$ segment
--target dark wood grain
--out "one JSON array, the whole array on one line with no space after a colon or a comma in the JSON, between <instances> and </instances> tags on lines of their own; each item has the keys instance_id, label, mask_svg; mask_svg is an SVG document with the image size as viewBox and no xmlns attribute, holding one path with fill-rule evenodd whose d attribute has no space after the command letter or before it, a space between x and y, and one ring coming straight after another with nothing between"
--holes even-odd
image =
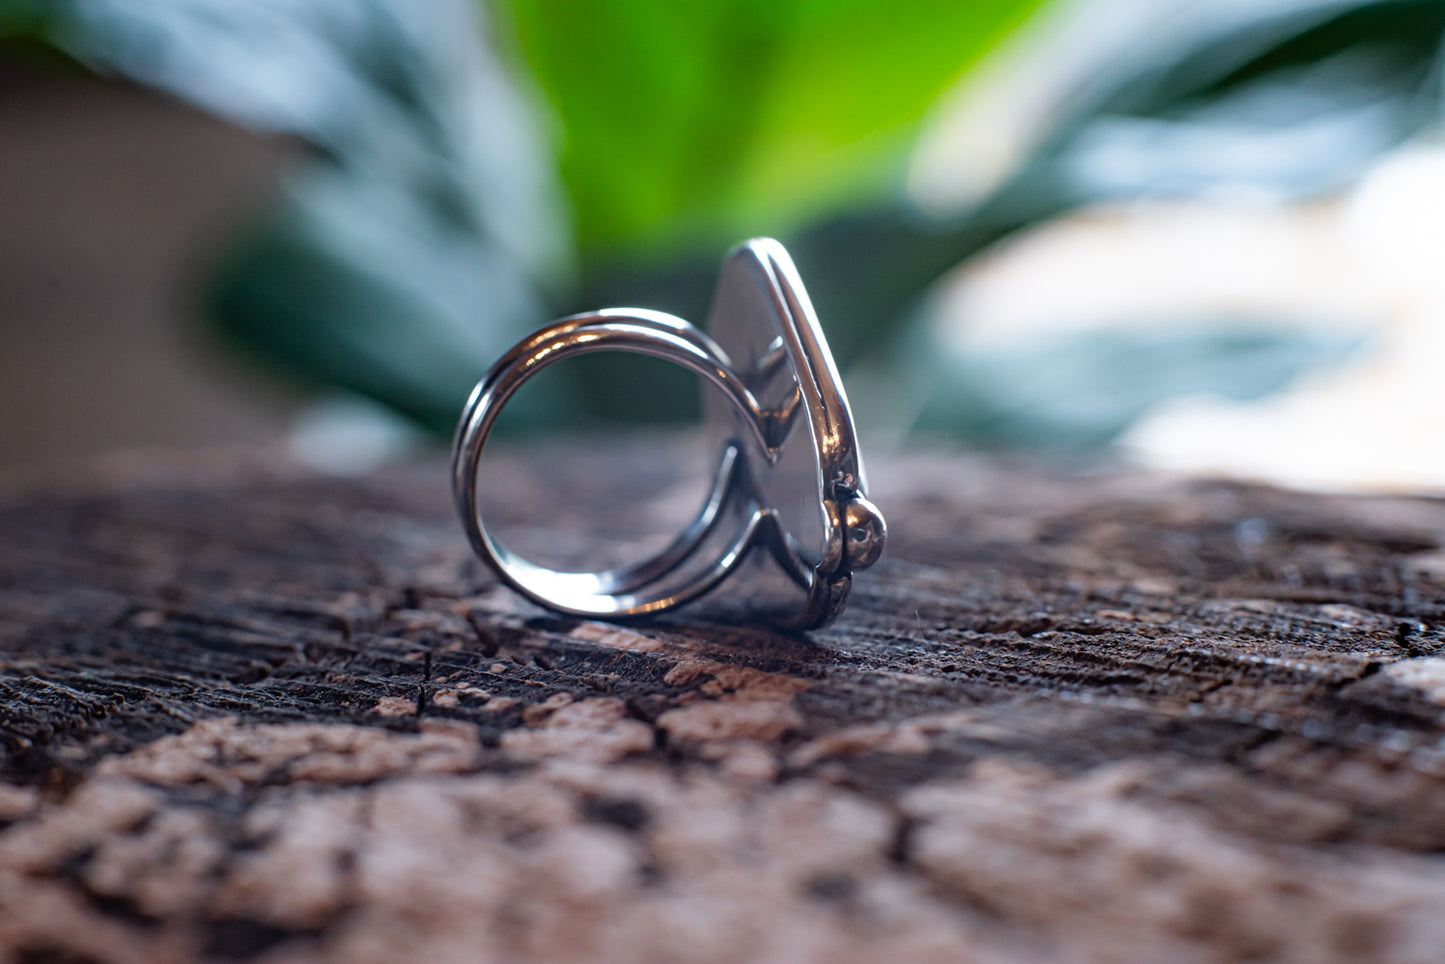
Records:
<instances>
[{"instance_id":1,"label":"dark wood grain","mask_svg":"<svg viewBox=\"0 0 1445 964\"><path fill-rule=\"evenodd\" d=\"M97 467L80 485L10 484L0 511L0 961L736 961L994 961L1439 960L1445 945L1445 502L1418 498L1346 498L1096 469L1073 471L959 456L907 455L875 463L874 494L890 515L890 553L856 585L844 620L808 637L673 619L628 627L553 617L496 588L468 552L449 508L442 465L429 463L343 481L240 460L196 459L135 470ZM550 452L546 469L510 462L498 484L571 510L605 507L620 528L647 525L649 501L611 507L614 486L667 479L669 460L635 447Z\"/></svg>"}]
</instances>

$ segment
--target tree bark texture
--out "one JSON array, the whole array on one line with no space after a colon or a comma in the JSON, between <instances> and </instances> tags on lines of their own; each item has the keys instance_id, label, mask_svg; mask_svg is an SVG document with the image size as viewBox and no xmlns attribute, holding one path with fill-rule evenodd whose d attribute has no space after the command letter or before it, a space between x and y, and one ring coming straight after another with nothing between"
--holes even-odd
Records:
<instances>
[{"instance_id":1,"label":"tree bark texture","mask_svg":"<svg viewBox=\"0 0 1445 964\"><path fill-rule=\"evenodd\" d=\"M1105 470L1075 471L929 453L869 466L892 532L886 559L858 580L841 622L806 636L672 618L626 626L550 616L497 587L463 542L438 462L346 481L222 457L99 468L69 487L11 482L0 496L0 957L7 962L762 961L1438 961L1445 957L1445 503L1423 498L1325 496ZM501 483L519 502L551 500L559 526L575 511L606 511L622 531L647 524L651 496L616 506L614 487L664 478L668 457L646 446L558 451L545 472L518 458Z\"/></svg>"}]
</instances>

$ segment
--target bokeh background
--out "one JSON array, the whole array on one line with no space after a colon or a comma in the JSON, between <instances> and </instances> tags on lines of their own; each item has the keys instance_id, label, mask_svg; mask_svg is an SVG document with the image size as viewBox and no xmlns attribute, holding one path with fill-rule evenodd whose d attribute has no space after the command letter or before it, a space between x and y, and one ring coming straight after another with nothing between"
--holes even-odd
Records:
<instances>
[{"instance_id":1,"label":"bokeh background","mask_svg":"<svg viewBox=\"0 0 1445 964\"><path fill-rule=\"evenodd\" d=\"M357 472L446 437L474 380L517 338L558 315L609 305L651 306L700 320L724 249L748 235L776 235L791 249L832 342L866 433L879 445L920 441L1070 454L1111 449L1145 464L1333 488L1445 489L1445 151L1440 136L1445 1L1426 0L623 0L0 0L0 469L64 464L109 452L192 446L281 446L324 469ZM536 433L687 419L697 408L687 381L633 377L605 363L583 366L527 400L517 426Z\"/></svg>"}]
</instances>

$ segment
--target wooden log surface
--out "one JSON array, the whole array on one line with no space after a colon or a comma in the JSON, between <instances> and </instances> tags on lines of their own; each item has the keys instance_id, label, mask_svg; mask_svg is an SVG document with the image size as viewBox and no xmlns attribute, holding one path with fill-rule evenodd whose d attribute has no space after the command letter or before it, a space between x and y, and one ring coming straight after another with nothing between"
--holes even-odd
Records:
<instances>
[{"instance_id":1,"label":"wooden log surface","mask_svg":"<svg viewBox=\"0 0 1445 964\"><path fill-rule=\"evenodd\" d=\"M1108 470L1066 470L954 455L915 454L874 463L874 492L892 523L886 560L858 581L844 619L807 637L672 619L628 627L549 616L495 586L464 545L438 461L346 481L250 461L207 457L98 468L70 483L11 482L0 496L0 957L8 962L324 961L1439 961L1445 953L1445 652L1445 502L1420 498L1322 496ZM645 525L650 499L615 508L612 486L653 474L667 459L626 447L555 454L561 466L510 471L517 498L610 511L621 525Z\"/></svg>"}]
</instances>

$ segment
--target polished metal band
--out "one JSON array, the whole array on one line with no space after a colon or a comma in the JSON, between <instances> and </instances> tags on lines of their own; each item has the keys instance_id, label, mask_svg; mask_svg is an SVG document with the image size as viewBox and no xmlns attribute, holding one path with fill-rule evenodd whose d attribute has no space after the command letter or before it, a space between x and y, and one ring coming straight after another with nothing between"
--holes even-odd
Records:
<instances>
[{"instance_id":1,"label":"polished metal band","mask_svg":"<svg viewBox=\"0 0 1445 964\"><path fill-rule=\"evenodd\" d=\"M567 614L595 618L636 617L668 610L702 596L753 561L773 579L772 588L753 578L739 613L798 628L822 626L842 612L854 572L875 562L887 536L882 516L865 496L851 413L827 347L797 275L780 244L763 239L740 245L725 265L710 320L711 337L675 315L639 309L613 309L564 318L534 333L505 354L475 389L463 412L453 449L453 491L465 531L474 550L508 586L541 605ZM717 391L704 397L708 428L718 445L711 490L697 516L665 549L641 563L597 572L562 572L538 566L513 552L490 531L479 506L478 476L483 453L503 407L528 380L553 363L583 354L605 351L631 352L662 359L695 373ZM789 436L800 436L789 452L803 455L803 463L783 464Z\"/></svg>"},{"instance_id":2,"label":"polished metal band","mask_svg":"<svg viewBox=\"0 0 1445 964\"><path fill-rule=\"evenodd\" d=\"M474 549L510 587L548 608L587 617L637 616L672 608L706 593L727 576L749 548L758 518L734 535L722 553L700 574L684 567L713 532L727 500L740 494L735 482L736 452L724 460L702 512L668 548L649 560L633 566L596 573L565 573L539 567L514 554L490 533L478 507L477 479L481 455L503 407L525 382L548 366L575 355L603 351L627 351L667 360L696 373L720 390L758 432L758 440L766 448L758 405L720 347L688 322L665 313L640 310L607 310L563 319L533 334L504 356L473 392L460 423L453 457L453 488L466 533Z\"/></svg>"}]
</instances>

